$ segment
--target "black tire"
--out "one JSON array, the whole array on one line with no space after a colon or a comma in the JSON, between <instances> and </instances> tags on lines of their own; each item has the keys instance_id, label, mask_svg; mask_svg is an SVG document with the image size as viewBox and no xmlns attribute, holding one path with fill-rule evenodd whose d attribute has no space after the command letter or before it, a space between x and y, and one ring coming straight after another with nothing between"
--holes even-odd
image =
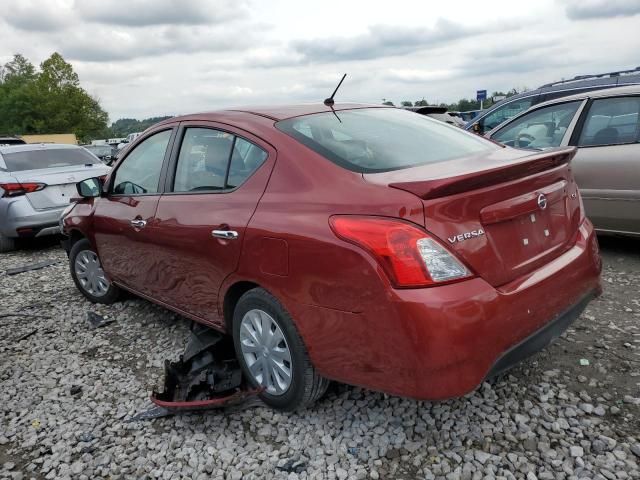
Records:
<instances>
[{"instance_id":1,"label":"black tire","mask_svg":"<svg viewBox=\"0 0 640 480\"><path fill-rule=\"evenodd\" d=\"M106 293L103 295L98 296L91 293L84 288L78 278L74 267L77 256L84 251L90 251L97 255L91 243L86 239L81 239L76 242L70 250L69 259L69 264L71 276L78 290L89 300L94 303L111 304L117 301L122 291L116 286L110 283Z\"/></svg>"},{"instance_id":2,"label":"black tire","mask_svg":"<svg viewBox=\"0 0 640 480\"><path fill-rule=\"evenodd\" d=\"M233 337L236 354L245 377L255 389L261 386L253 377L249 370L240 346L240 330L241 322L246 313L254 309L260 309L270 315L282 331L291 355L291 383L288 389L281 395L272 395L265 391L259 395L265 403L274 409L286 411L291 411L304 408L310 405L320 398L326 391L330 382L318 375L309 358L307 351L290 315L273 295L261 288L254 288L243 295L239 300L233 313Z\"/></svg>"},{"instance_id":3,"label":"black tire","mask_svg":"<svg viewBox=\"0 0 640 480\"><path fill-rule=\"evenodd\" d=\"M0 253L4 253L9 252L15 250L15 239L1 235L0 236Z\"/></svg>"}]
</instances>

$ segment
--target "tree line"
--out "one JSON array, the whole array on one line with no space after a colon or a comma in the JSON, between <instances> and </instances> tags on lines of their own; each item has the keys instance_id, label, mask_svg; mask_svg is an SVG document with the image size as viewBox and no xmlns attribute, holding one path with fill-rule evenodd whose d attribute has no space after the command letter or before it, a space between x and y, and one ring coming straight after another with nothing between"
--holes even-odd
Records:
<instances>
[{"instance_id":1,"label":"tree line","mask_svg":"<svg viewBox=\"0 0 640 480\"><path fill-rule=\"evenodd\" d=\"M450 104L444 103L434 103L432 104L423 98L414 102L407 100L399 101L399 106L404 107L436 105L436 106L445 107L450 111L458 111L462 112L480 109L480 101L464 98ZM525 86L520 89L513 88L507 92L495 91L483 103L483 108L488 108L497 102L492 99L498 97L509 97L528 90ZM393 102L387 99L382 99L382 104L386 105L395 106Z\"/></svg>"},{"instance_id":2,"label":"tree line","mask_svg":"<svg viewBox=\"0 0 640 480\"><path fill-rule=\"evenodd\" d=\"M108 115L102 108L98 100L86 92L80 85L79 79L72 66L58 53L53 53L50 57L41 63L38 70L28 59L19 54L14 55L13 59L0 67L0 134L9 135L73 133L82 141L98 136L107 129Z\"/></svg>"}]
</instances>

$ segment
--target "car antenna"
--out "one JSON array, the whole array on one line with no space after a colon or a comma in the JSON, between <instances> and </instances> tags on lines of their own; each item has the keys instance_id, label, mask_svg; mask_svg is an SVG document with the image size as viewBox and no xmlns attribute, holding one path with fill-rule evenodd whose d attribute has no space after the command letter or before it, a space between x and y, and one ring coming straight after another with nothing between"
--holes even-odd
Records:
<instances>
[{"instance_id":1,"label":"car antenna","mask_svg":"<svg viewBox=\"0 0 640 480\"><path fill-rule=\"evenodd\" d=\"M326 106L330 107L333 113L341 124L342 122L340 118L333 107L334 103L334 97L343 82L346 77L347 74L345 73L340 81L336 87L334 91L330 97L325 99L324 102Z\"/></svg>"},{"instance_id":2,"label":"car antenna","mask_svg":"<svg viewBox=\"0 0 640 480\"><path fill-rule=\"evenodd\" d=\"M347 74L345 73L330 97L325 99L324 102L325 106L333 107L334 103L334 97L344 80Z\"/></svg>"}]
</instances>

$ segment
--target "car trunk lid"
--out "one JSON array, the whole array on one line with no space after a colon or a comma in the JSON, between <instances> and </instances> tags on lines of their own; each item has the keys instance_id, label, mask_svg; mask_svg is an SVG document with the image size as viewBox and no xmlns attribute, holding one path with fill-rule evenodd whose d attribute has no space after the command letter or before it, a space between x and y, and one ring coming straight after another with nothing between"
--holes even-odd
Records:
<instances>
[{"instance_id":1,"label":"car trunk lid","mask_svg":"<svg viewBox=\"0 0 640 480\"><path fill-rule=\"evenodd\" d=\"M566 148L536 153L506 149L440 163L376 174L364 174L365 180L410 192L420 197L424 204L426 230L437 236L474 271L493 286L503 285L543 265L571 247L575 241L580 221L580 204L578 191L571 171L570 162L575 154L575 148Z\"/></svg>"},{"instance_id":2,"label":"car trunk lid","mask_svg":"<svg viewBox=\"0 0 640 480\"><path fill-rule=\"evenodd\" d=\"M43 189L25 195L35 210L41 210L61 207L69 204L71 198L77 196L76 183L88 178L105 175L109 172L109 168L99 164L88 164L80 166L57 167L54 171L48 171L45 169L18 171L10 173L18 182L23 183L34 182L43 183L47 186Z\"/></svg>"}]
</instances>

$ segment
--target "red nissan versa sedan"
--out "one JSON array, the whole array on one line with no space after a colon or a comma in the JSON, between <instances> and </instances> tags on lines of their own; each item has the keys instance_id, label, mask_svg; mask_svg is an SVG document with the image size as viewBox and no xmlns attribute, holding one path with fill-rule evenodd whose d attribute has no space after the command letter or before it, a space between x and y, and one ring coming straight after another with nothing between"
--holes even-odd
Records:
<instances>
[{"instance_id":1,"label":"red nissan versa sedan","mask_svg":"<svg viewBox=\"0 0 640 480\"><path fill-rule=\"evenodd\" d=\"M454 127L405 110L345 103L332 109L321 104L250 108L184 116L159 123L138 137L105 180L94 178L77 184L81 199L63 215L72 276L79 290L92 302L111 303L122 288L233 336L237 357L249 382L263 388L263 400L275 408L292 409L310 404L324 393L329 379L419 399L441 399L463 395L560 335L600 290L598 245L590 221L585 218L570 162L576 150L565 148L533 153L501 146Z\"/></svg>"}]
</instances>

